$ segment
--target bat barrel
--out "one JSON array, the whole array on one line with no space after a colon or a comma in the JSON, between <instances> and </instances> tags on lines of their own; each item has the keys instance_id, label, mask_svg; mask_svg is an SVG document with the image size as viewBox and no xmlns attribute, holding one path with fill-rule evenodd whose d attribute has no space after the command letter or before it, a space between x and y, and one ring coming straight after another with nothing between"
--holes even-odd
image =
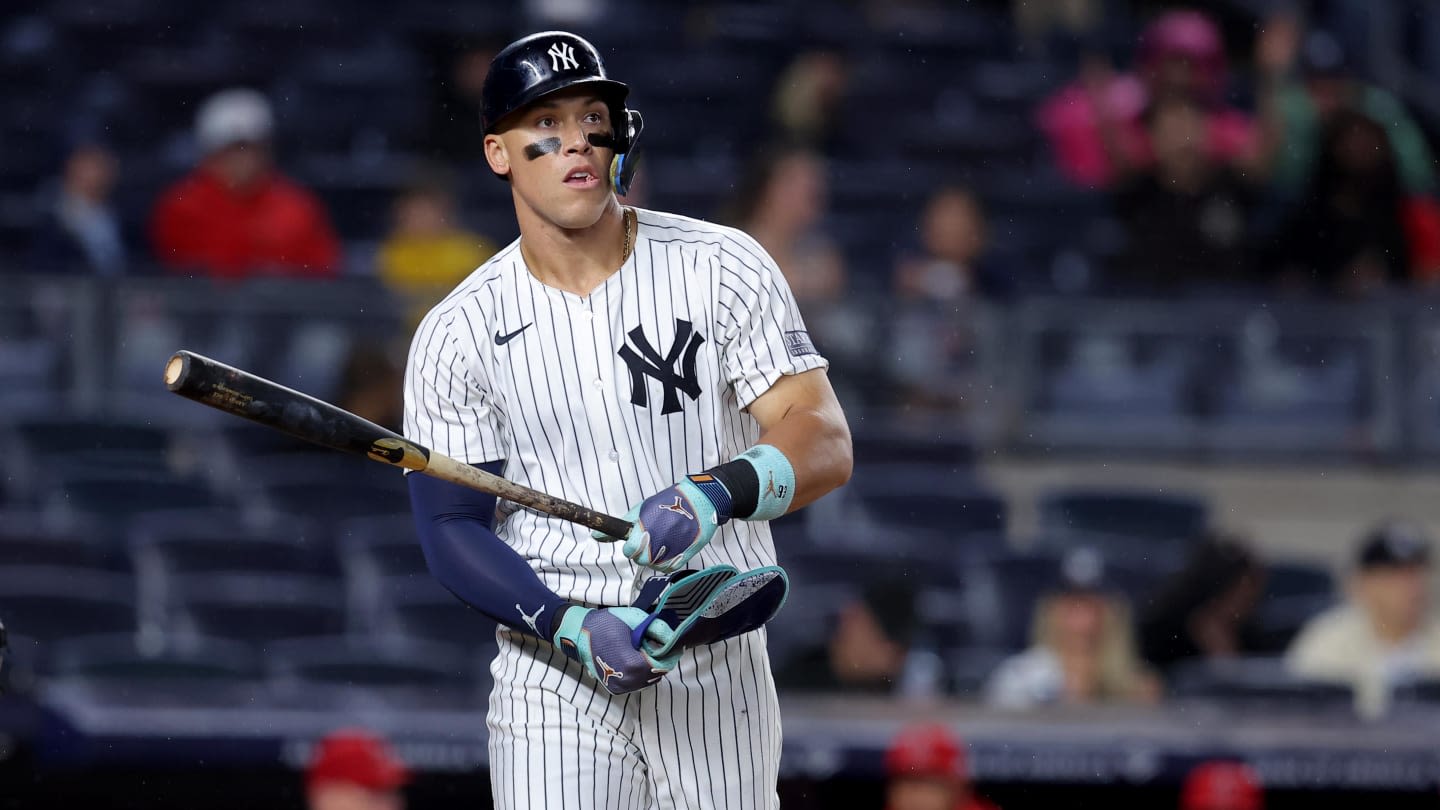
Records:
<instances>
[{"instance_id":1,"label":"bat barrel","mask_svg":"<svg viewBox=\"0 0 1440 810\"><path fill-rule=\"evenodd\" d=\"M182 350L171 357L165 366L164 381L170 391L200 403L333 449L367 456L375 460L415 470L424 470L428 464L429 452L391 431L331 404L196 353Z\"/></svg>"}]
</instances>

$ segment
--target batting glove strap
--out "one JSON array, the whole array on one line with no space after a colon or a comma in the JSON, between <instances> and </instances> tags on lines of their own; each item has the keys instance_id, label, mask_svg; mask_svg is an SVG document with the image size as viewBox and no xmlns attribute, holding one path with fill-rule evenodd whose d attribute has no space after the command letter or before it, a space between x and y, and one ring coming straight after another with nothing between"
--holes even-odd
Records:
<instances>
[{"instance_id":1,"label":"batting glove strap","mask_svg":"<svg viewBox=\"0 0 1440 810\"><path fill-rule=\"evenodd\" d=\"M588 675L593 678L610 694L623 694L639 690L656 683L679 663L680 653L674 652L664 656L652 656L641 644L639 649L632 639L636 628L642 628L642 642L647 639L661 643L673 636L673 631L662 621L651 618L645 611L631 607L595 609L572 605L563 614L554 641L564 654L582 664Z\"/></svg>"}]
</instances>

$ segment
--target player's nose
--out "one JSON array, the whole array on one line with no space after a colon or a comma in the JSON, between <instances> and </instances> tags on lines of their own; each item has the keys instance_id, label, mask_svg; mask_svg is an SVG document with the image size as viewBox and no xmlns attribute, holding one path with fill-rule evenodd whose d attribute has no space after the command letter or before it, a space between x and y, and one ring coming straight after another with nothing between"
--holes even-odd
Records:
<instances>
[{"instance_id":1,"label":"player's nose","mask_svg":"<svg viewBox=\"0 0 1440 810\"><path fill-rule=\"evenodd\" d=\"M565 126L563 133L563 140L566 154L587 154L594 149L588 139L588 135L584 126L578 122L571 122Z\"/></svg>"}]
</instances>

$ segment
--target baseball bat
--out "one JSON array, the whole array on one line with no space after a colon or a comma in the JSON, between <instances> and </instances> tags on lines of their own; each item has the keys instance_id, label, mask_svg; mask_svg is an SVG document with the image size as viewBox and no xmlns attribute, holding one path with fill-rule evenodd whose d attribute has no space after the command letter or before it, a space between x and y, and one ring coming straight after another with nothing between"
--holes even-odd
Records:
<instances>
[{"instance_id":1,"label":"baseball bat","mask_svg":"<svg viewBox=\"0 0 1440 810\"><path fill-rule=\"evenodd\" d=\"M166 364L164 378L168 390L197 402L326 447L428 475L497 496L529 508L600 531L614 538L624 538L633 524L527 487L433 451L345 410L272 381L183 349L172 356Z\"/></svg>"}]
</instances>

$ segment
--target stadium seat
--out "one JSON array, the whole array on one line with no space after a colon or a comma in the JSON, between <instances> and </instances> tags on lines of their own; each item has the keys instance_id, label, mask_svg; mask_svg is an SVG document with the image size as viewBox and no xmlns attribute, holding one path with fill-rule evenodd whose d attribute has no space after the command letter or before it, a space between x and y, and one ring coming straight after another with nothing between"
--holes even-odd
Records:
<instances>
[{"instance_id":1,"label":"stadium seat","mask_svg":"<svg viewBox=\"0 0 1440 810\"><path fill-rule=\"evenodd\" d=\"M254 474L259 485L258 495L270 509L281 514L304 514L323 520L337 520L352 517L404 514L409 511L409 496L403 477L398 470L340 453L331 451L313 454L303 453L251 459L245 467Z\"/></svg>"},{"instance_id":2,"label":"stadium seat","mask_svg":"<svg viewBox=\"0 0 1440 810\"><path fill-rule=\"evenodd\" d=\"M126 537L127 547L140 584L140 604L142 620L151 626L164 626L166 614L174 607L178 581L215 574L333 576L339 572L330 548L319 528L309 520L288 514L263 523L249 522L244 514L228 510L148 512L132 521Z\"/></svg>"},{"instance_id":3,"label":"stadium seat","mask_svg":"<svg viewBox=\"0 0 1440 810\"><path fill-rule=\"evenodd\" d=\"M987 561L975 562L965 566L963 575L966 581L965 608L974 632L973 643L989 648L1016 651L1028 646L1032 619L1037 601L1059 580L1058 558L1050 555L1014 553Z\"/></svg>"},{"instance_id":4,"label":"stadium seat","mask_svg":"<svg viewBox=\"0 0 1440 810\"><path fill-rule=\"evenodd\" d=\"M97 534L82 525L70 524L56 524L38 513L9 511L0 513L0 568L15 566L54 566L76 568L105 569L122 567L124 559L113 553Z\"/></svg>"},{"instance_id":5,"label":"stadium seat","mask_svg":"<svg viewBox=\"0 0 1440 810\"><path fill-rule=\"evenodd\" d=\"M345 639L307 639L300 643L277 644L271 648L266 660L272 677L291 677L336 686L390 687L414 687L425 688L466 686L472 682L473 664L460 647L435 642L379 643L358 643Z\"/></svg>"},{"instance_id":6,"label":"stadium seat","mask_svg":"<svg viewBox=\"0 0 1440 810\"><path fill-rule=\"evenodd\" d=\"M1059 539L1073 534L1107 543L1122 543L1129 539L1136 543L1127 550L1133 552L1161 546L1168 552L1184 553L1188 543L1202 535L1210 522L1210 507L1199 497L1188 494L1151 493L1152 491L1075 489L1048 492L1040 500L1040 536Z\"/></svg>"},{"instance_id":7,"label":"stadium seat","mask_svg":"<svg viewBox=\"0 0 1440 810\"><path fill-rule=\"evenodd\" d=\"M381 599L385 606L385 615L380 623L379 632L384 635L456 644L473 649L494 646L495 621L468 607L431 577L401 577L389 577L382 582Z\"/></svg>"},{"instance_id":8,"label":"stadium seat","mask_svg":"<svg viewBox=\"0 0 1440 810\"><path fill-rule=\"evenodd\" d=\"M175 583L177 608L169 627L184 637L214 637L264 646L277 640L338 635L347 629L341 587L327 578L299 575L279 575L220 574L185 578Z\"/></svg>"},{"instance_id":9,"label":"stadium seat","mask_svg":"<svg viewBox=\"0 0 1440 810\"><path fill-rule=\"evenodd\" d=\"M134 583L130 577L117 573L57 566L0 567L0 617L9 631L45 642L66 638L107 633L129 633L135 631L137 624L134 600Z\"/></svg>"},{"instance_id":10,"label":"stadium seat","mask_svg":"<svg viewBox=\"0 0 1440 810\"><path fill-rule=\"evenodd\" d=\"M207 683L256 680L260 675L259 662L251 649L245 645L216 639L202 639L152 650L144 649L133 634L90 636L56 642L47 658L49 672L56 677L123 682L149 682L164 689L181 683Z\"/></svg>"},{"instance_id":11,"label":"stadium seat","mask_svg":"<svg viewBox=\"0 0 1440 810\"><path fill-rule=\"evenodd\" d=\"M83 475L76 475L63 479L47 501L47 511L53 514L82 518L92 518L97 526L117 534L123 529L125 521L143 512L209 508L222 505L222 500L208 487L198 482L166 474L148 473L109 473L93 471Z\"/></svg>"},{"instance_id":12,"label":"stadium seat","mask_svg":"<svg viewBox=\"0 0 1440 810\"><path fill-rule=\"evenodd\" d=\"M947 664L948 690L955 697L974 700L980 697L989 678L997 666L1011 655L1009 651L980 647L964 647L947 652L945 659Z\"/></svg>"},{"instance_id":13,"label":"stadium seat","mask_svg":"<svg viewBox=\"0 0 1440 810\"><path fill-rule=\"evenodd\" d=\"M1178 698L1200 698L1247 705L1263 706L1271 710L1318 711L1349 711L1352 705L1352 692L1349 686L1300 678L1288 672L1282 659L1265 657L1214 660L1202 660L1179 665L1170 683L1171 692Z\"/></svg>"},{"instance_id":14,"label":"stadium seat","mask_svg":"<svg viewBox=\"0 0 1440 810\"><path fill-rule=\"evenodd\" d=\"M1271 562L1266 565L1265 591L1256 609L1255 619L1262 651L1277 654L1283 653L1307 621L1339 603L1340 594L1330 570L1323 566L1292 561L1288 562Z\"/></svg>"},{"instance_id":15,"label":"stadium seat","mask_svg":"<svg viewBox=\"0 0 1440 810\"><path fill-rule=\"evenodd\" d=\"M846 489L846 494L860 504L871 516L875 524L886 528L926 530L943 533L958 540L971 534L1005 534L1008 509L1003 497L984 491L967 489L964 482L957 482L953 474L946 475L943 470L932 473L924 468L897 468L883 479L864 475Z\"/></svg>"},{"instance_id":16,"label":"stadium seat","mask_svg":"<svg viewBox=\"0 0 1440 810\"><path fill-rule=\"evenodd\" d=\"M273 644L266 660L272 691L282 701L304 706L337 709L381 706L402 709L471 709L483 705L489 690L488 662L461 647L432 641L386 638L349 639L345 638L319 638Z\"/></svg>"}]
</instances>

